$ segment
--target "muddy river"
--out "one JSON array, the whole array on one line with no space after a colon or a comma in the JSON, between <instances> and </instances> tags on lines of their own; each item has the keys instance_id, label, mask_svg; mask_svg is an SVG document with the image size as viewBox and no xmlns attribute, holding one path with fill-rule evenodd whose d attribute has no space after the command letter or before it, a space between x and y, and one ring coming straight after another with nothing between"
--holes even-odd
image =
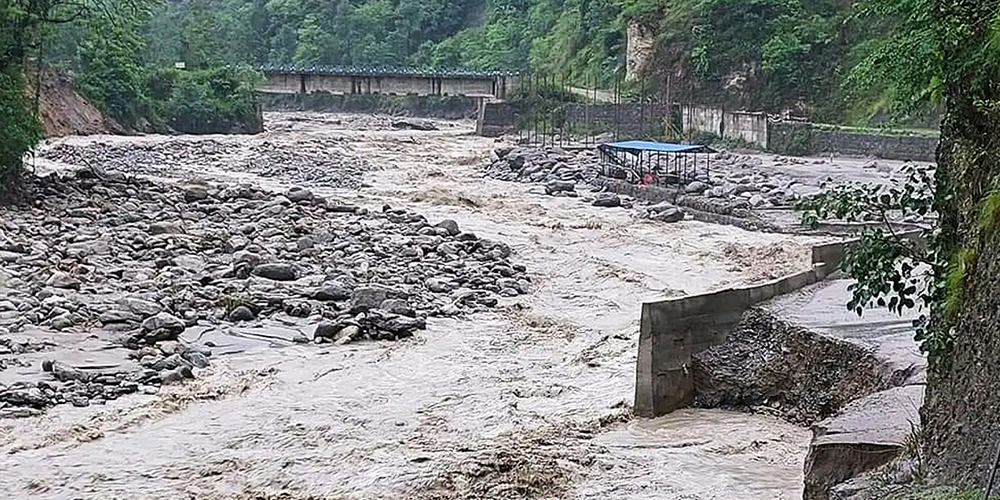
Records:
<instances>
[{"instance_id":1,"label":"muddy river","mask_svg":"<svg viewBox=\"0 0 1000 500\"><path fill-rule=\"evenodd\" d=\"M511 244L515 261L526 265L536 287L530 295L509 300L496 312L466 318L429 320L428 329L405 341L316 346L273 341L266 335L244 337L238 350L217 355L212 366L194 382L89 408L57 407L39 418L0 421L0 487L8 498L361 498L798 499L809 431L774 418L718 411L688 410L653 420L631 418L640 303L765 280L809 266L809 240L690 221L668 225L635 218L630 210L596 208L574 199L546 197L539 186L484 179L479 168L496 142L473 135L471 122L444 123L437 132L396 131L367 126L365 120L314 114L269 114L269 131L256 137L215 137L210 139L237 145L323 143L327 154L364 158L371 170L360 190L310 187L318 194L369 207L406 206L435 219L453 218L466 230ZM194 177L285 187L297 183L278 174L264 178L191 159L157 171L159 177ZM58 143L202 141L205 137L67 137ZM39 170L67 167L39 162Z\"/></svg>"}]
</instances>

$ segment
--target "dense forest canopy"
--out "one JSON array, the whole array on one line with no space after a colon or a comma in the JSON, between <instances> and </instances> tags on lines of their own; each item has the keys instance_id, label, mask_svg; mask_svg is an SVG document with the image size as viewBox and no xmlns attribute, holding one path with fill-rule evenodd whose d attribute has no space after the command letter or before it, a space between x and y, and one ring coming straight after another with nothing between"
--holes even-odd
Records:
<instances>
[{"instance_id":1,"label":"dense forest canopy","mask_svg":"<svg viewBox=\"0 0 1000 500\"><path fill-rule=\"evenodd\" d=\"M594 82L609 89L624 76L628 49L627 27L637 22L653 33L655 39L647 67L651 79L685 100L723 99L725 105L780 112L789 111L835 122L862 124L887 116L895 94L892 85L870 84L858 85L851 75L893 35L896 22L891 12L851 0L170 0L157 4L141 30L145 41L142 62L163 67L183 61L189 69L228 64L367 65L516 70L539 72L577 83ZM70 42L57 51L65 59L77 58ZM911 111L924 116L931 107Z\"/></svg>"}]
</instances>

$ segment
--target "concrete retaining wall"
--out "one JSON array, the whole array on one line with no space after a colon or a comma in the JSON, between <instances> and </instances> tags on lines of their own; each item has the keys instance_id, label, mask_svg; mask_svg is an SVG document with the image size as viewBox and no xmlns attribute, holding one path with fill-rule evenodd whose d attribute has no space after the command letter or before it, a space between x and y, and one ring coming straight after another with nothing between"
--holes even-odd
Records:
<instances>
[{"instance_id":1,"label":"concrete retaining wall","mask_svg":"<svg viewBox=\"0 0 1000 500\"><path fill-rule=\"evenodd\" d=\"M721 137L723 130L723 118L724 114L723 109L686 105L682 107L682 124L684 132L691 133L706 133Z\"/></svg>"},{"instance_id":2,"label":"concrete retaining wall","mask_svg":"<svg viewBox=\"0 0 1000 500\"><path fill-rule=\"evenodd\" d=\"M819 281L838 266L848 243L838 242L813 248L813 269L770 282L742 288L724 290L708 294L642 304L638 360L636 371L635 415L646 417L656 417L689 405L694 397L694 385L690 368L692 355L725 341L729 333L739 322L744 312L755 304L799 289Z\"/></svg>"},{"instance_id":3,"label":"concrete retaining wall","mask_svg":"<svg viewBox=\"0 0 1000 500\"><path fill-rule=\"evenodd\" d=\"M521 114L519 108L503 101L487 103L480 109L477 121L477 134L486 137L498 137L509 134L515 134L518 132L521 120Z\"/></svg>"},{"instance_id":4,"label":"concrete retaining wall","mask_svg":"<svg viewBox=\"0 0 1000 500\"><path fill-rule=\"evenodd\" d=\"M721 136L725 139L735 140L739 142L757 147L764 148L767 146L769 129L768 124L768 118L766 114L761 112L729 112L724 114L723 119L723 130Z\"/></svg>"},{"instance_id":5,"label":"concrete retaining wall","mask_svg":"<svg viewBox=\"0 0 1000 500\"><path fill-rule=\"evenodd\" d=\"M936 149L940 138L934 136L867 133L847 130L839 130L807 123L791 122L770 122L769 127L767 149L773 153L795 155L809 155L827 153L851 156L869 156L887 159L936 162Z\"/></svg>"}]
</instances>

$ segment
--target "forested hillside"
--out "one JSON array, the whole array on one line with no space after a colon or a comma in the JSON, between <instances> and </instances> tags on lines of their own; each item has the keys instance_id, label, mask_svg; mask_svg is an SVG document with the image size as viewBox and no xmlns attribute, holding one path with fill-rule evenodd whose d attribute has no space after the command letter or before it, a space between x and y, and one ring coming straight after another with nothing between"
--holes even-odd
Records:
<instances>
[{"instance_id":1,"label":"forested hillside","mask_svg":"<svg viewBox=\"0 0 1000 500\"><path fill-rule=\"evenodd\" d=\"M787 111L829 121L862 124L885 117L894 89L855 75L873 70L868 63L892 34L895 21L889 13L848 0L260 0L170 0L152 16L147 29L147 60L164 66L181 60L190 67L239 62L259 64L424 66L530 70L580 83L595 81L608 88L625 75L629 25L652 34L651 50L639 54L652 87L679 99L778 112Z\"/></svg>"}]
</instances>

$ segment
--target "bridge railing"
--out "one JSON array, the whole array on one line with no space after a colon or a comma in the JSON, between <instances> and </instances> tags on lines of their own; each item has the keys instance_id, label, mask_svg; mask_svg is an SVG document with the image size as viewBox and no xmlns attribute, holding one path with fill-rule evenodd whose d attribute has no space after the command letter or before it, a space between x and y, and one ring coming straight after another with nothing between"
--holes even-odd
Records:
<instances>
[{"instance_id":1,"label":"bridge railing","mask_svg":"<svg viewBox=\"0 0 1000 500\"><path fill-rule=\"evenodd\" d=\"M322 75L363 76L390 76L394 75L426 77L451 78L480 78L517 77L522 73L515 71L490 71L455 68L436 68L393 66L358 66L352 65L348 66L340 65L329 66L325 65L264 65L256 67L259 71L270 74L299 74Z\"/></svg>"}]
</instances>

